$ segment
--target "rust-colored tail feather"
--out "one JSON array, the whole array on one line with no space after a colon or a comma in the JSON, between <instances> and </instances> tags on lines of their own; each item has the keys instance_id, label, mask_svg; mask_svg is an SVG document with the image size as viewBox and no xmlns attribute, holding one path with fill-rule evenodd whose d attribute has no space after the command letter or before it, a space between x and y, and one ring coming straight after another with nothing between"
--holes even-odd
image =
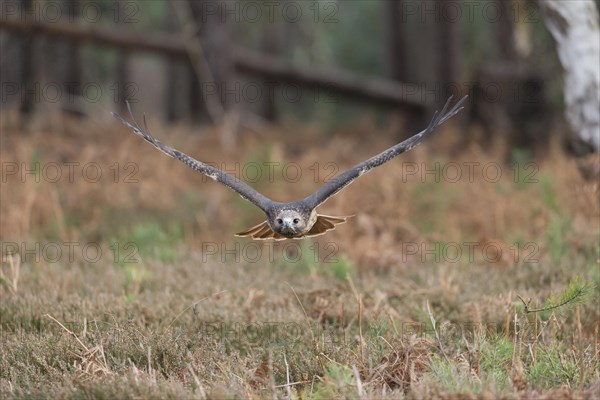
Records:
<instances>
[{"instance_id":1,"label":"rust-colored tail feather","mask_svg":"<svg viewBox=\"0 0 600 400\"><path fill-rule=\"evenodd\" d=\"M273 232L267 222L267 220L245 231L236 234L236 236L243 237L251 237L256 240L266 240L268 239L281 240L285 239L285 237L275 232Z\"/></svg>"},{"instance_id":2,"label":"rust-colored tail feather","mask_svg":"<svg viewBox=\"0 0 600 400\"><path fill-rule=\"evenodd\" d=\"M335 229L336 225L342 224L348 221L346 220L354 215L341 217L322 215L317 215L317 220L313 226L310 230L304 237L318 236L323 234L330 230Z\"/></svg>"},{"instance_id":3,"label":"rust-colored tail feather","mask_svg":"<svg viewBox=\"0 0 600 400\"><path fill-rule=\"evenodd\" d=\"M295 239L299 239L303 237L309 237L321 235L330 230L335 229L336 225L345 223L350 216L339 217L323 215L317 215L317 220L310 231L300 237L296 237ZM279 240L283 240L287 238L273 231L272 230L266 221L265 221L245 231L237 233L236 236L241 237L251 237L256 240L266 240L270 239Z\"/></svg>"}]
</instances>

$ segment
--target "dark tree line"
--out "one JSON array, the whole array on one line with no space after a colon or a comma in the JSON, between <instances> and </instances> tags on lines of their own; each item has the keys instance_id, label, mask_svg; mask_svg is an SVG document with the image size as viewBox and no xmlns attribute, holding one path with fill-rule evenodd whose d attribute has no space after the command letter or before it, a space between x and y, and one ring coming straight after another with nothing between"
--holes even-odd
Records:
<instances>
[{"instance_id":1,"label":"dark tree line","mask_svg":"<svg viewBox=\"0 0 600 400\"><path fill-rule=\"evenodd\" d=\"M481 5L492 5L502 18L475 23L442 12L450 2L402 0L380 2L368 7L379 7L379 20L346 21L340 14L340 23L384 24L379 37L362 38L359 25L356 30L356 45L351 49L359 54L368 46L383 43L380 60L367 60L374 65L383 65L384 77L352 73L352 66L318 66L292 61L295 50L310 47L310 40L326 40L329 32L306 23L291 23L280 18L267 19L245 26L220 12L235 3L218 0L202 0L154 3L154 7L162 7L160 21L151 27L125 23L119 17L111 24L87 24L78 20L86 0L60 0L67 12L59 23L32 28L23 21L1 20L0 26L3 37L1 52L15 62L2 62L3 82L19 82L25 95L20 96L19 107L23 114L31 113L36 105L34 85L42 78L64 82L83 82L93 76L89 51L82 51L87 42L104 43L118 49L112 63L115 100L121 107L135 89L133 85L143 72L131 67L138 51L153 51L164 55L166 73L155 80L166 88L160 101L156 100L168 120L190 119L194 121L221 123L231 112L250 113L268 121L275 121L291 108L276 94L283 83L317 88L339 94L338 107L342 107L346 99L378 103L388 110L400 110L411 115L418 123L449 95L470 94L470 119L482 123L490 136L499 132L509 132L512 145L525 146L548 141L551 121L548 111L554 108L550 93L560 76L539 59L535 45L552 42L539 32L542 20L528 21L525 16L539 14L535 0L481 0ZM272 86L275 94L261 96L257 101L233 99L230 92L250 81L264 88ZM122 16L134 3L141 8L148 3L121 0L111 3L112 11ZM34 0L20 0L19 5L26 15L36 15ZM69 99L82 96L81 85L65 85ZM63 104L65 112L82 113L75 104ZM486 48L471 46L479 36L486 38ZM356 5L330 1L342 10ZM490 88L504 94L493 98ZM298 110L307 106L300 103L291 105ZM467 4L452 1L454 7Z\"/></svg>"}]
</instances>

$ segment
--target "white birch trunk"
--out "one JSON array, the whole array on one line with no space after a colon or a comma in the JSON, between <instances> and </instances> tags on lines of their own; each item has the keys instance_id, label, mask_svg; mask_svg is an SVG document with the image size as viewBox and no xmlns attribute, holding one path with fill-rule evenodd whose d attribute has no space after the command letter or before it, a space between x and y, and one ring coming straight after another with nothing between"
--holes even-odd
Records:
<instances>
[{"instance_id":1,"label":"white birch trunk","mask_svg":"<svg viewBox=\"0 0 600 400\"><path fill-rule=\"evenodd\" d=\"M575 134L585 142L593 146L596 151L600 151L600 35L598 11L594 0L539 0L539 5L543 12L545 24L556 41L557 52L564 71L564 93L566 108L566 118Z\"/></svg>"}]
</instances>

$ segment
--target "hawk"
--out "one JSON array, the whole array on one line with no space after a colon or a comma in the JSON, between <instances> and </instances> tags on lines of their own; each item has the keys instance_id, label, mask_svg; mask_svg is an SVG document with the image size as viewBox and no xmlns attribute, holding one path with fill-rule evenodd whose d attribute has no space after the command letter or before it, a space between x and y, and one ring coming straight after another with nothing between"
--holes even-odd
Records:
<instances>
[{"instance_id":1,"label":"hawk","mask_svg":"<svg viewBox=\"0 0 600 400\"><path fill-rule=\"evenodd\" d=\"M416 146L438 126L460 112L467 97L465 96L448 111L452 96L448 100L440 113L436 112L426 129L371 158L352 167L323 184L316 192L300 201L284 203L271 200L245 183L222 170L206 164L191 157L161 142L149 133L144 115L144 130L135 119L129 104L126 103L133 123L128 122L116 113L112 113L113 116L160 151L171 157L178 159L191 168L224 185L236 192L243 198L254 204L266 214L267 220L247 230L236 234L236 236L249 237L258 240L272 239L277 240L308 237L321 235L341 224L346 222L348 216L333 216L317 214L316 208L362 175Z\"/></svg>"}]
</instances>

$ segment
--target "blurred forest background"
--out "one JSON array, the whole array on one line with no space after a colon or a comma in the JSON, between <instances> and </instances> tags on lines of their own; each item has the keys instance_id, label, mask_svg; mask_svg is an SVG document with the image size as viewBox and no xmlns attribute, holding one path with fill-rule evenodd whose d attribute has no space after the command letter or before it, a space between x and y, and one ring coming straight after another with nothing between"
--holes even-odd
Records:
<instances>
[{"instance_id":1,"label":"blurred forest background","mask_svg":"<svg viewBox=\"0 0 600 400\"><path fill-rule=\"evenodd\" d=\"M135 108L168 121L189 121L203 123L233 121L234 131L239 125L261 130L261 122L290 120L302 123L308 120L336 126L368 113L381 122L396 112L411 121L410 127L419 126L450 94L471 96L466 120L480 123L485 129L484 141L494 134L506 136L512 147L546 146L550 135L562 134L563 78L555 41L545 25L545 16L553 14L534 0L428 1L276 1L87 1L2 1L1 74L3 111L16 104L22 113L56 110L91 116L106 115L105 110L123 109L124 99L142 103ZM580 154L588 149L570 141Z\"/></svg>"}]
</instances>

